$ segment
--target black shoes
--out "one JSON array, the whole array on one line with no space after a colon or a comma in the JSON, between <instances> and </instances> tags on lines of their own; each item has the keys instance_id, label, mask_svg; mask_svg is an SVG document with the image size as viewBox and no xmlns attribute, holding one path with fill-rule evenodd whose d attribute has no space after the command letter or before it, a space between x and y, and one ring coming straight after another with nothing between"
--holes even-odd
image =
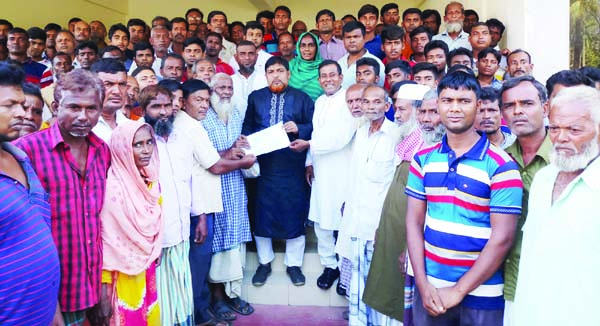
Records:
<instances>
[{"instance_id":1,"label":"black shoes","mask_svg":"<svg viewBox=\"0 0 600 326\"><path fill-rule=\"evenodd\" d=\"M334 269L330 268L326 267L328 268L325 268L322 274L318 277L317 282L317 286L322 289L325 290L329 289L332 286L336 279L338 279L340 275L340 272L338 268Z\"/></svg>"},{"instance_id":2,"label":"black shoes","mask_svg":"<svg viewBox=\"0 0 600 326\"><path fill-rule=\"evenodd\" d=\"M268 277L271 273L272 272L271 265L270 263L264 265L260 263L252 279L252 284L255 286L261 286L265 284Z\"/></svg>"},{"instance_id":3,"label":"black shoes","mask_svg":"<svg viewBox=\"0 0 600 326\"><path fill-rule=\"evenodd\" d=\"M286 271L289 276L292 283L296 286L301 286L305 284L305 277L302 272L300 268L301 267L294 266L290 267L287 267Z\"/></svg>"}]
</instances>

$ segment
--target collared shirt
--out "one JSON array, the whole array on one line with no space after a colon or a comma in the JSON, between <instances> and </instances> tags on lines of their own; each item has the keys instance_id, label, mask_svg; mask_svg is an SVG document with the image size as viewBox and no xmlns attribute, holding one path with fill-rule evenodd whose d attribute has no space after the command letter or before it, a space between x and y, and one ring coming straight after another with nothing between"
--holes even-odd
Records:
<instances>
[{"instance_id":1,"label":"collared shirt","mask_svg":"<svg viewBox=\"0 0 600 326\"><path fill-rule=\"evenodd\" d=\"M184 149L191 155L192 189L193 198L192 209L192 215L198 215L202 213L214 213L223 211L221 196L220 177L209 172L206 170L215 164L221 157L210 140L206 131L200 121L196 120L181 110L177 115L174 122L174 127L180 137L184 139L183 143L187 142L187 147Z\"/></svg>"},{"instance_id":2,"label":"collared shirt","mask_svg":"<svg viewBox=\"0 0 600 326\"><path fill-rule=\"evenodd\" d=\"M59 300L62 311L75 311L88 308L99 302L102 262L102 253L100 212L104 201L107 170L110 165L110 148L92 132L86 138L88 149L85 172L80 171L78 163L73 156L69 145L65 143L59 129L59 124L55 123L49 128L26 136L17 140L16 145L26 152L29 157L42 185L50 197L52 234L58 250L61 267L61 278Z\"/></svg>"},{"instance_id":3,"label":"collared shirt","mask_svg":"<svg viewBox=\"0 0 600 326\"><path fill-rule=\"evenodd\" d=\"M506 214L517 215L521 213L522 184L518 171L518 166L504 151L493 145L482 135L475 145L459 158L449 146L445 135L441 143L417 153L411 163L406 190L407 195L427 202L427 210L425 219L424 238L425 272L430 283L437 288L452 286L475 264L492 233L490 214ZM462 302L463 306L475 309L501 309L505 306L502 296L503 280L500 268L493 275L465 297Z\"/></svg>"},{"instance_id":4,"label":"collared shirt","mask_svg":"<svg viewBox=\"0 0 600 326\"><path fill-rule=\"evenodd\" d=\"M600 284L598 273L600 266L600 205L598 201L600 197L600 159L596 158L581 173L570 182L554 202L552 198L559 171L555 166L549 165L539 170L532 183L529 201L529 213L523 229L522 256L514 308L515 316L514 325L600 325L600 315L594 312L598 304Z\"/></svg>"},{"instance_id":5,"label":"collared shirt","mask_svg":"<svg viewBox=\"0 0 600 326\"><path fill-rule=\"evenodd\" d=\"M469 41L469 34L462 30L459 34L456 39L452 39L447 31L433 36L432 40L442 40L448 45L449 51L451 51L457 48L462 47L472 51L472 47Z\"/></svg>"},{"instance_id":6,"label":"collared shirt","mask_svg":"<svg viewBox=\"0 0 600 326\"><path fill-rule=\"evenodd\" d=\"M523 234L522 228L526 221L528 213L528 203L530 195L530 190L534 177L538 171L550 163L549 158L549 154L552 148L552 144L549 135L547 135L537 152L534 158L525 166L523 159L522 148L517 139L513 144L505 149L505 150L513 159L518 165L523 183L522 213L517 224L517 231L513 246L506 259L504 268L505 286L504 290L505 300L514 301L515 292L519 271L519 265L521 253L521 246Z\"/></svg>"},{"instance_id":7,"label":"collared shirt","mask_svg":"<svg viewBox=\"0 0 600 326\"><path fill-rule=\"evenodd\" d=\"M157 135L157 143L160 160L160 174L159 178L163 200L163 248L174 246L189 238L190 232L190 215L195 216L205 213L210 213L203 202L204 198L200 190L203 186L197 176L196 159L198 144L206 144L197 140L198 135L193 139L189 136L192 129L197 130L196 124L201 128L200 123L190 118L191 122L182 122L182 116L187 117L187 113L180 111L176 116L173 130L167 139ZM220 188L214 190L220 196Z\"/></svg>"},{"instance_id":8,"label":"collared shirt","mask_svg":"<svg viewBox=\"0 0 600 326\"><path fill-rule=\"evenodd\" d=\"M52 236L50 225L50 207L47 194L42 187L29 160L24 152L9 143L0 143L2 148L16 159L26 176L29 189L16 180L0 171L0 196L2 204L0 210L0 325L28 325L32 323L32 315L40 324L47 325L52 321L56 306L60 281L60 267L58 255Z\"/></svg>"},{"instance_id":9,"label":"collared shirt","mask_svg":"<svg viewBox=\"0 0 600 326\"><path fill-rule=\"evenodd\" d=\"M329 42L325 42L322 38L319 38L319 52L321 56L324 60L333 60L337 61L347 53L346 49L345 49L343 41L338 39L332 36Z\"/></svg>"},{"instance_id":10,"label":"collared shirt","mask_svg":"<svg viewBox=\"0 0 600 326\"><path fill-rule=\"evenodd\" d=\"M110 144L110 141L113 130L103 118L101 114L98 121L98 122L92 130L98 137L102 139L105 143ZM121 124L129 120L121 111L122 110L117 110L115 114L116 114L115 120L117 125Z\"/></svg>"},{"instance_id":11,"label":"collared shirt","mask_svg":"<svg viewBox=\"0 0 600 326\"><path fill-rule=\"evenodd\" d=\"M344 216L344 225L350 228L343 232L351 237L357 237L365 241L374 239L375 232L378 227L384 200L392 181L395 170L395 154L394 149L396 144L394 137L396 125L385 118L379 131L369 135L370 124L365 124L356 131L352 152L351 171L350 192L346 201Z\"/></svg>"},{"instance_id":12,"label":"collared shirt","mask_svg":"<svg viewBox=\"0 0 600 326\"><path fill-rule=\"evenodd\" d=\"M385 58L385 54L383 50L382 49L382 41L379 35L374 35L376 36L372 39L364 43L364 47L372 54L381 60Z\"/></svg>"},{"instance_id":13,"label":"collared shirt","mask_svg":"<svg viewBox=\"0 0 600 326\"><path fill-rule=\"evenodd\" d=\"M338 60L338 63L341 67L343 76L343 80L342 87L347 88L356 83L356 61L349 66L348 63L349 54L348 53ZM380 67L379 80L378 85L383 87L385 79L385 67L379 58L370 53L368 49L361 58L367 57L375 59L379 63Z\"/></svg>"}]
</instances>

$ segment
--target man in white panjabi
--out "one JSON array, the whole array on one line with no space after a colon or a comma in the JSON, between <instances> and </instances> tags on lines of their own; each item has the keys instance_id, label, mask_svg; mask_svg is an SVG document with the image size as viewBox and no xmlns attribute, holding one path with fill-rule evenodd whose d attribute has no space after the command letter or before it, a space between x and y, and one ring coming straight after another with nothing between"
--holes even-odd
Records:
<instances>
[{"instance_id":1,"label":"man in white panjabi","mask_svg":"<svg viewBox=\"0 0 600 326\"><path fill-rule=\"evenodd\" d=\"M550 155L550 164L538 171L534 178L530 191L528 216L523 228L521 255L514 307L514 325L550 325L600 325L600 315L595 310L600 300L600 279L597 272L600 267L600 206L597 201L600 196L600 131L600 95L596 89L586 86L576 86L562 89L551 102L548 133L553 145Z\"/></svg>"},{"instance_id":2,"label":"man in white panjabi","mask_svg":"<svg viewBox=\"0 0 600 326\"><path fill-rule=\"evenodd\" d=\"M338 231L341 218L341 209L347 188L347 181L350 176L349 163L351 156L351 142L357 127L355 119L346 106L346 91L342 86L343 77L341 73L341 68L336 61L326 60L319 67L319 82L325 93L316 100L313 118L313 131L310 141L296 140L289 146L293 149L300 151L310 147L306 162L306 172L307 182L312 186L310 202L309 219L314 222L314 228L318 241L318 251L324 271L317 280L317 286L322 289L329 289L340 275L335 250L335 242L334 231Z\"/></svg>"}]
</instances>

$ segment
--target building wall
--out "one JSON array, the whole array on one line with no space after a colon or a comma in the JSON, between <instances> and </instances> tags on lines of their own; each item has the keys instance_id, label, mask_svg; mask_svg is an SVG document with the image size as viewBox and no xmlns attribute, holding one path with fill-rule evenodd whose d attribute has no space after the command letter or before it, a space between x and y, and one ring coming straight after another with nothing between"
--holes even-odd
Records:
<instances>
[{"instance_id":1,"label":"building wall","mask_svg":"<svg viewBox=\"0 0 600 326\"><path fill-rule=\"evenodd\" d=\"M53 1L45 0L34 0L29 2L21 1L22 5L14 4L18 1L6 1L12 4L3 4L0 17L10 20L14 26L22 27L26 29L32 26L38 26L42 28L49 22L54 22L66 28L71 17L78 17L86 21L97 20L101 20L107 27L118 22L122 22L126 20L128 11L127 0L57 0Z\"/></svg>"},{"instance_id":2,"label":"building wall","mask_svg":"<svg viewBox=\"0 0 600 326\"><path fill-rule=\"evenodd\" d=\"M390 0L367 1L363 0L352 0L329 2L325 3L321 0L283 1L265 0L229 0L225 1L187 0L166 1L162 0L57 0L53 1L36 0L29 2L27 6L11 5L3 6L1 17L8 19L16 26L27 28L31 26L43 26L49 22L55 22L65 27L70 18L76 16L88 21L97 19L102 21L108 26L135 17L145 19L148 23L156 14L168 17L183 16L188 8L199 7L206 15L212 10L218 9L227 13L230 21L239 20L244 21L253 20L259 10L272 9L281 4L287 5L292 11L292 21L299 19L305 21L309 29L314 28L314 16L319 9L330 8L339 18L348 13L356 15L359 7L366 3L372 3L379 8ZM475 9L483 20L494 17L504 22L508 28L501 45L510 49L523 48L531 53L534 66L534 75L541 81L545 81L552 73L562 69L568 69L569 61L569 0L514 0L496 1L462 0L465 8ZM433 0L405 0L399 4L401 12L408 7L429 8L437 9L442 15L447 1Z\"/></svg>"}]
</instances>

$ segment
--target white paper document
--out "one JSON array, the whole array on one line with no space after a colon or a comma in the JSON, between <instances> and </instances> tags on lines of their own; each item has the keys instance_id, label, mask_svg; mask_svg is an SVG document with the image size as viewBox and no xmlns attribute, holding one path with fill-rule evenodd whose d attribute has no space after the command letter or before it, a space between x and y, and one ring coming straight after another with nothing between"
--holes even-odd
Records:
<instances>
[{"instance_id":1,"label":"white paper document","mask_svg":"<svg viewBox=\"0 0 600 326\"><path fill-rule=\"evenodd\" d=\"M250 145L250 149L245 151L248 154L253 154L256 156L269 153L286 147L289 147L290 143L288 136L283 127L283 123L279 121L279 123L250 135L246 137Z\"/></svg>"}]
</instances>

